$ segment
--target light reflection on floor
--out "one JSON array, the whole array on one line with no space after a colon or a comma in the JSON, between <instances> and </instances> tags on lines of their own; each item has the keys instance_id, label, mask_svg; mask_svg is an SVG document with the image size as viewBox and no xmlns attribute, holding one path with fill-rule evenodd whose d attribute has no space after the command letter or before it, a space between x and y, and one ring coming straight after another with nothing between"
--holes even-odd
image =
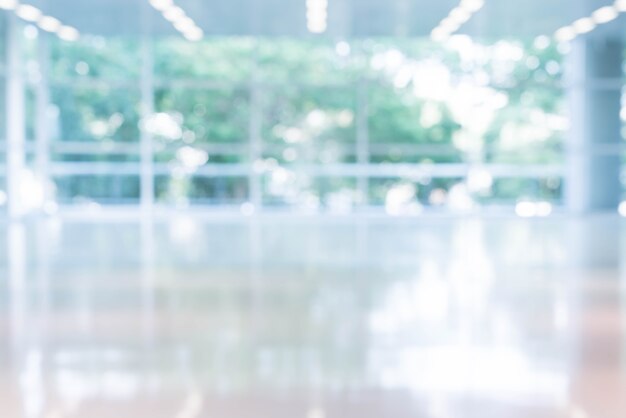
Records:
<instances>
[{"instance_id":1,"label":"light reflection on floor","mask_svg":"<svg viewBox=\"0 0 626 418\"><path fill-rule=\"evenodd\" d=\"M0 416L20 418L110 417L229 418L509 417L623 418L626 414L626 289L622 266L626 258L622 248L626 230L617 218L523 220L519 219L433 218L406 220L330 218L287 218L202 220L180 217L167 222L101 222L38 220L0 226L7 237L0 252Z\"/></svg>"}]
</instances>

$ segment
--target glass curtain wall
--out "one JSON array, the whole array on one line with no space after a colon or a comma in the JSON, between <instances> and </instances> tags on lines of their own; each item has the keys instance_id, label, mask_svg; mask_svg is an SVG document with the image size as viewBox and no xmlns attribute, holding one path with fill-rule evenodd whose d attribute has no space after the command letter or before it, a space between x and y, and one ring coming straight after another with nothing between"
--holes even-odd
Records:
<instances>
[{"instance_id":1,"label":"glass curtain wall","mask_svg":"<svg viewBox=\"0 0 626 418\"><path fill-rule=\"evenodd\" d=\"M45 182L48 203L64 205L138 205L141 197L141 135L147 131L151 141L155 204L170 207L199 206L340 213L373 210L396 214L412 214L430 210L466 210L476 208L512 208L521 203L541 204L545 211L561 203L563 176L563 138L568 126L562 83L562 52L545 37L530 42L500 41L494 44L481 44L461 35L444 45L416 39L369 39L353 41L265 38L212 38L197 44L174 38L154 39L149 46L154 81L148 98L142 90L142 45L138 40L87 36L74 43L40 37L31 26L25 26L28 138L32 152L38 123L43 123L50 142L49 182ZM44 65L48 103L44 112L36 112ZM150 101L151 114L141 114L146 100Z\"/></svg>"}]
</instances>

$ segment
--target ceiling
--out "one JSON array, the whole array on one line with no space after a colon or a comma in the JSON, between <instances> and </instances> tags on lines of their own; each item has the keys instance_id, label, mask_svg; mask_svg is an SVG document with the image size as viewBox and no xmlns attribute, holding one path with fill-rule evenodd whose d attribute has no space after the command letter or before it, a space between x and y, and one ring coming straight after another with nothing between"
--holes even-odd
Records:
<instances>
[{"instance_id":1,"label":"ceiling","mask_svg":"<svg viewBox=\"0 0 626 418\"><path fill-rule=\"evenodd\" d=\"M425 36L458 4L460 0L328 0L329 18L327 35L334 37ZM305 0L175 0L208 35L307 36ZM475 36L491 38L514 37L532 37L544 34L552 34L556 29L590 13L599 7L611 4L610 0L486 0L486 5L459 31ZM147 4L149 0L29 0L31 4L71 25L76 26L81 32L111 36L140 34L146 25L141 22L149 21L150 33L157 35L168 35L176 33L169 22Z\"/></svg>"}]
</instances>

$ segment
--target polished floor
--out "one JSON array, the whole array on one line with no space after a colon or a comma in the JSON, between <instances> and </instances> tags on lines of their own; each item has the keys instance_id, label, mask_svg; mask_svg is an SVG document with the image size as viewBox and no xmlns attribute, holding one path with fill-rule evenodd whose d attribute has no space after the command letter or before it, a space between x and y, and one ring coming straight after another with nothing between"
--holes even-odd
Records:
<instances>
[{"instance_id":1,"label":"polished floor","mask_svg":"<svg viewBox=\"0 0 626 418\"><path fill-rule=\"evenodd\" d=\"M182 215L156 222L53 219L1 224L0 259L0 418L213 418L490 418L624 418L626 414L626 222L614 217L524 219L512 218L304 218L288 217L199 219Z\"/></svg>"}]
</instances>

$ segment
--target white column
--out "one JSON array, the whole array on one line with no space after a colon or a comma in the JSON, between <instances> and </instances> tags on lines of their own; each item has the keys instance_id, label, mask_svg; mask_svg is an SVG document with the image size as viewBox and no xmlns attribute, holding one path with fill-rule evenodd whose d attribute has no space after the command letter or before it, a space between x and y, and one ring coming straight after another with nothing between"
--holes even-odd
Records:
<instances>
[{"instance_id":1,"label":"white column","mask_svg":"<svg viewBox=\"0 0 626 418\"><path fill-rule=\"evenodd\" d=\"M49 68L49 35L43 31L41 31L38 38L38 52L37 50L40 78L36 88L36 115L35 138L35 172L38 179L44 187L46 192L45 199L49 199L48 192L48 187L50 180L49 166L50 162L50 119L48 115L48 111L50 103L50 95L48 78Z\"/></svg>"},{"instance_id":2,"label":"white column","mask_svg":"<svg viewBox=\"0 0 626 418\"><path fill-rule=\"evenodd\" d=\"M618 37L600 36L580 37L572 43L572 49L567 58L566 79L571 125L566 144L567 156L565 195L566 206L571 213L580 214L616 210L621 199L620 170L620 158L619 154L621 122L620 117L621 103L623 44Z\"/></svg>"},{"instance_id":3,"label":"white column","mask_svg":"<svg viewBox=\"0 0 626 418\"><path fill-rule=\"evenodd\" d=\"M262 172L259 171L259 166L258 162L262 159L263 153L262 122L261 93L260 87L256 81L256 76L253 76L253 80L250 92L250 105L249 138L249 165L250 169L249 180L249 199L257 212L262 210L263 201Z\"/></svg>"},{"instance_id":4,"label":"white column","mask_svg":"<svg viewBox=\"0 0 626 418\"><path fill-rule=\"evenodd\" d=\"M7 24L6 52L7 56L6 119L6 127L7 149L6 155L7 163L7 180L8 214L11 219L16 219L22 217L24 211L20 196L21 192L21 176L25 166L25 98L22 48L21 23L13 13L9 13L6 18Z\"/></svg>"},{"instance_id":5,"label":"white column","mask_svg":"<svg viewBox=\"0 0 626 418\"><path fill-rule=\"evenodd\" d=\"M141 130L140 143L140 202L142 214L150 214L153 208L155 199L154 190L154 172L153 149L153 136L144 125ZM144 121L154 114L154 76L153 53L152 43L147 33L143 35L141 43L141 114Z\"/></svg>"},{"instance_id":6,"label":"white column","mask_svg":"<svg viewBox=\"0 0 626 418\"><path fill-rule=\"evenodd\" d=\"M369 179L367 176L367 168L370 162L369 130L368 119L368 85L366 81L358 82L357 89L356 128L356 141L357 163L360 169L360 173L357 179L357 189L361 197L360 205L367 206L369 202Z\"/></svg>"}]
</instances>

